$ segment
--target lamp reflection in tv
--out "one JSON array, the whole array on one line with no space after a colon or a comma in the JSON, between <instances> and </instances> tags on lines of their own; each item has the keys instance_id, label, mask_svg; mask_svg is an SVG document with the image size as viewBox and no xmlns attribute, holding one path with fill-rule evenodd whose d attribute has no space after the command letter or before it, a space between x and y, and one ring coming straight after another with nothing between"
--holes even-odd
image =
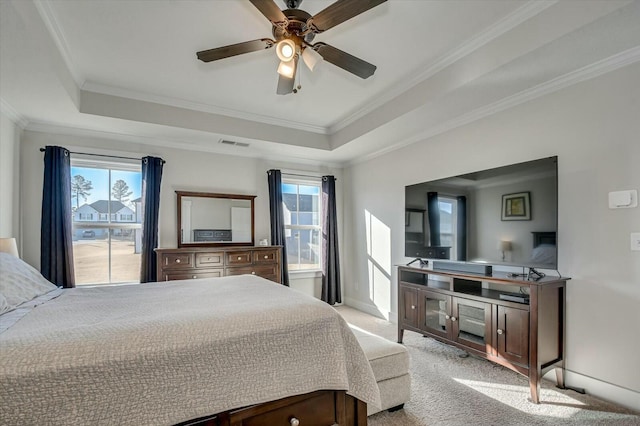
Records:
<instances>
[{"instance_id":1,"label":"lamp reflection in tv","mask_svg":"<svg viewBox=\"0 0 640 426\"><path fill-rule=\"evenodd\" d=\"M507 240L500 240L499 245L498 249L502 252L502 261L505 261L506 255L506 253L511 251L512 249L512 242Z\"/></svg>"}]
</instances>

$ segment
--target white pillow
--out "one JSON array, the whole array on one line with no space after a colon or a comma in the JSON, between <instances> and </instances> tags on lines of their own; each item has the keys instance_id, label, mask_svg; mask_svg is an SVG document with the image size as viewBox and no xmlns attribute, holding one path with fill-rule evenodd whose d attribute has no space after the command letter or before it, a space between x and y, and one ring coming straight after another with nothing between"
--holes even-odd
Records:
<instances>
[{"instance_id":1,"label":"white pillow","mask_svg":"<svg viewBox=\"0 0 640 426\"><path fill-rule=\"evenodd\" d=\"M31 300L36 297L56 289L57 287L42 276L39 271L20 259L7 253L0 252L0 296L5 299L5 303L0 303L0 314L14 309L23 303Z\"/></svg>"}]
</instances>

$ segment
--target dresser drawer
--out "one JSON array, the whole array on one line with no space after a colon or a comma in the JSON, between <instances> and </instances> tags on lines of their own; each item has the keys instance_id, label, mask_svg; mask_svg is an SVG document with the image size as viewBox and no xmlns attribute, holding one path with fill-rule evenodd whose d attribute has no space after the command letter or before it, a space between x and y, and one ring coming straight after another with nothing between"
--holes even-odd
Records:
<instances>
[{"instance_id":1,"label":"dresser drawer","mask_svg":"<svg viewBox=\"0 0 640 426\"><path fill-rule=\"evenodd\" d=\"M257 266L240 267L236 267L226 268L226 275L230 276L234 275L238 275L247 274L256 275L267 278L270 278L278 275L279 270L276 265L255 265Z\"/></svg>"},{"instance_id":2,"label":"dresser drawer","mask_svg":"<svg viewBox=\"0 0 640 426\"><path fill-rule=\"evenodd\" d=\"M234 251L232 252L227 252L226 265L231 266L252 265L252 251Z\"/></svg>"},{"instance_id":3,"label":"dresser drawer","mask_svg":"<svg viewBox=\"0 0 640 426\"><path fill-rule=\"evenodd\" d=\"M338 423L340 420L337 415L336 396L334 392L330 391L324 391L322 392L316 392L305 397L304 396L297 401L289 405L283 406L277 403L267 404L263 407L249 407L232 413L230 417L230 423L234 425L251 426L276 425L291 425L293 418L297 419L300 425L319 426L330 426Z\"/></svg>"},{"instance_id":4,"label":"dresser drawer","mask_svg":"<svg viewBox=\"0 0 640 426\"><path fill-rule=\"evenodd\" d=\"M195 265L197 268L210 267L222 267L224 264L224 252L195 252Z\"/></svg>"},{"instance_id":5,"label":"dresser drawer","mask_svg":"<svg viewBox=\"0 0 640 426\"><path fill-rule=\"evenodd\" d=\"M164 268L172 269L183 268L193 268L193 253L162 253L161 258L161 263Z\"/></svg>"},{"instance_id":6,"label":"dresser drawer","mask_svg":"<svg viewBox=\"0 0 640 426\"><path fill-rule=\"evenodd\" d=\"M168 271L164 272L160 278L161 281L186 280L191 279L222 277L224 274L224 270L221 268L216 270L201 270L179 271Z\"/></svg>"},{"instance_id":7,"label":"dresser drawer","mask_svg":"<svg viewBox=\"0 0 640 426\"><path fill-rule=\"evenodd\" d=\"M275 249L271 250L261 250L253 252L253 261L255 264L264 263L272 263L277 261L278 257L278 250Z\"/></svg>"}]
</instances>

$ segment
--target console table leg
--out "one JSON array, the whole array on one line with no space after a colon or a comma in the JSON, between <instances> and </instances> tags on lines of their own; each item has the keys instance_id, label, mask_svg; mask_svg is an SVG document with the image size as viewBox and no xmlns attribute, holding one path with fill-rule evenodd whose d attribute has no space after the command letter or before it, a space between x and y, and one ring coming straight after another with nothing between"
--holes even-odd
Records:
<instances>
[{"instance_id":1,"label":"console table leg","mask_svg":"<svg viewBox=\"0 0 640 426\"><path fill-rule=\"evenodd\" d=\"M530 383L531 401L536 404L539 404L540 400L539 398L540 392L540 384L539 379L533 378L532 380L530 377Z\"/></svg>"},{"instance_id":2,"label":"console table leg","mask_svg":"<svg viewBox=\"0 0 640 426\"><path fill-rule=\"evenodd\" d=\"M403 339L404 329L400 328L398 330L398 340L397 342L401 344L403 343Z\"/></svg>"}]
</instances>

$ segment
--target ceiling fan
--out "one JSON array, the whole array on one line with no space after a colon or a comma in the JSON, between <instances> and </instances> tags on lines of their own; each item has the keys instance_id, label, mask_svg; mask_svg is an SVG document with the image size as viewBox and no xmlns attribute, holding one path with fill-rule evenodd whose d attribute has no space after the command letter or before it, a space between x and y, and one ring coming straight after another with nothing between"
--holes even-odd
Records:
<instances>
[{"instance_id":1,"label":"ceiling fan","mask_svg":"<svg viewBox=\"0 0 640 426\"><path fill-rule=\"evenodd\" d=\"M312 71L318 62L325 60L361 78L366 79L375 73L376 66L327 44L320 42L312 44L315 35L323 32L387 1L388 0L338 0L313 16L298 7L303 0L285 0L287 9L281 10L273 0L249 0L273 25L272 31L274 39L264 38L197 52L197 58L204 62L209 62L246 53L267 49L276 46L276 53L281 62L278 68L279 79L277 89L277 94L297 93L298 88L294 88L298 61L300 57Z\"/></svg>"}]
</instances>

